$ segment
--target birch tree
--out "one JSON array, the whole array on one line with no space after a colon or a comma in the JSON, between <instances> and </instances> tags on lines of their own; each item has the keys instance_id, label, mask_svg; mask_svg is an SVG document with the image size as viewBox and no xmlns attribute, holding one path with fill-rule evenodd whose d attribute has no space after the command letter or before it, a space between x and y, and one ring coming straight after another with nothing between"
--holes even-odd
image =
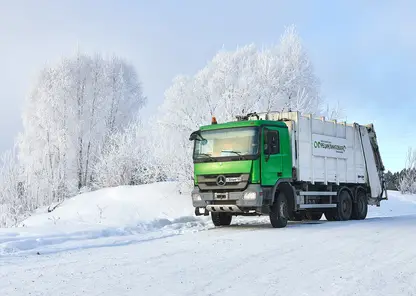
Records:
<instances>
[{"instance_id":1,"label":"birch tree","mask_svg":"<svg viewBox=\"0 0 416 296\"><path fill-rule=\"evenodd\" d=\"M0 159L0 227L9 227L14 226L22 219L27 216L34 207L33 201L27 199L24 193L24 188L20 179L21 173L21 168L18 163L16 155L17 149L15 145L13 148L4 152Z\"/></svg>"},{"instance_id":2,"label":"birch tree","mask_svg":"<svg viewBox=\"0 0 416 296\"><path fill-rule=\"evenodd\" d=\"M19 139L19 160L24 170L23 178L28 193L41 204L61 200L86 188L90 188L94 178L93 169L101 150L105 148L111 134L127 125L145 104L146 100L142 93L141 84L133 67L119 57L105 58L98 54L91 56L78 53L74 57L64 58L57 64L46 68L41 72L30 93L26 100L22 118L24 130Z\"/></svg>"},{"instance_id":3,"label":"birch tree","mask_svg":"<svg viewBox=\"0 0 416 296\"><path fill-rule=\"evenodd\" d=\"M107 145L102 151L96 164L93 169L95 178L94 185L97 188L110 187L122 185L134 185L151 183L165 180L164 171L157 159L157 154L160 153L156 131L152 125L144 127L142 123L138 117L136 120L131 122L125 129L116 132L110 135Z\"/></svg>"}]
</instances>

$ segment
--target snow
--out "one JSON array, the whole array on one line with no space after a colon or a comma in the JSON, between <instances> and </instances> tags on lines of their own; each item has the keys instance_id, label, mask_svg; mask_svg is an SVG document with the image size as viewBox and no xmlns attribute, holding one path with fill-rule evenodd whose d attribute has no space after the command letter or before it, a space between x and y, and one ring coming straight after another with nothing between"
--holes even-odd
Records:
<instances>
[{"instance_id":1,"label":"snow","mask_svg":"<svg viewBox=\"0 0 416 296\"><path fill-rule=\"evenodd\" d=\"M123 244L197 231L206 228L207 217L200 219L194 216L194 210L188 193L179 194L178 184L171 182L136 186L122 186L103 189L92 192L81 194L62 203L52 212L48 212L48 207L43 208L20 224L21 228L0 230L0 255L14 255L35 254L39 252L43 254L75 249L98 247ZM123 242L116 241L113 237L123 237Z\"/></svg>"},{"instance_id":2,"label":"snow","mask_svg":"<svg viewBox=\"0 0 416 296\"><path fill-rule=\"evenodd\" d=\"M368 218L362 221L329 222L324 220L313 222L293 222L283 229L272 229L266 217L237 218L231 227L214 228L209 217L194 217L189 194L178 194L175 183L162 183L140 186L125 186L86 193L66 201L51 213L40 211L25 221L20 228L0 230L0 295L219 295L370 295L416 295L416 252L414 234L416 230L416 196L403 195L389 190L389 201L383 201L381 207L370 207ZM97 205L103 209L101 217Z\"/></svg>"},{"instance_id":3,"label":"snow","mask_svg":"<svg viewBox=\"0 0 416 296\"><path fill-rule=\"evenodd\" d=\"M121 186L99 190L82 194L67 200L51 213L41 213L33 216L21 223L29 227L38 226L45 226L52 227L56 220L56 225L94 225L98 224L108 226L133 225L138 223L145 224L152 220L174 219L186 216L193 216L193 210L191 201L189 195L179 194L176 183L170 182L151 184L136 186Z\"/></svg>"}]
</instances>

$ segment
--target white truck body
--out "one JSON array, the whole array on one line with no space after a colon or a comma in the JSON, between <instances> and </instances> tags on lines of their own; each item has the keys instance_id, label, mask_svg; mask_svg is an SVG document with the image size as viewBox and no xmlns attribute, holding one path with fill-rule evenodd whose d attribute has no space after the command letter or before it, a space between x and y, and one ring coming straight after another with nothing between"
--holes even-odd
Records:
<instances>
[{"instance_id":1,"label":"white truck body","mask_svg":"<svg viewBox=\"0 0 416 296\"><path fill-rule=\"evenodd\" d=\"M256 114L263 120L280 120L285 122L289 129L291 140L293 165L296 170L296 180L313 184L338 184L342 183L357 184L367 184L371 190L371 197L378 206L383 193L382 186L384 169L378 149L376 135L372 124L363 126L356 123L348 124L346 122L328 121L323 118L315 118L310 115L303 115L298 112L269 112Z\"/></svg>"}]
</instances>

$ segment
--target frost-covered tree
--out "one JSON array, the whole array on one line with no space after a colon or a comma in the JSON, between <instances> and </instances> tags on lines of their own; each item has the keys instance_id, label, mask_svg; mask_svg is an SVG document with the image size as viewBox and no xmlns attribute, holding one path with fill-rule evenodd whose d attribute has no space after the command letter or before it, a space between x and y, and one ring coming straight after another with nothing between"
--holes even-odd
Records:
<instances>
[{"instance_id":1,"label":"frost-covered tree","mask_svg":"<svg viewBox=\"0 0 416 296\"><path fill-rule=\"evenodd\" d=\"M416 149L409 148L406 159L405 169L401 172L401 176L399 180L399 190L404 194L416 194Z\"/></svg>"},{"instance_id":2,"label":"frost-covered tree","mask_svg":"<svg viewBox=\"0 0 416 296\"><path fill-rule=\"evenodd\" d=\"M61 200L68 196L90 187L94 179L93 168L97 161L101 149L105 149L113 133L127 125L145 103L140 82L134 68L125 61L117 57L105 58L98 54L91 56L77 52L75 56L63 59L57 64L42 70L29 95L26 99L22 117L24 130L19 139L19 160L24 170L23 175L23 181L27 193L33 198L39 200L39 204L43 204Z\"/></svg>"},{"instance_id":3,"label":"frost-covered tree","mask_svg":"<svg viewBox=\"0 0 416 296\"><path fill-rule=\"evenodd\" d=\"M8 227L13 226L28 214L34 207L33 201L27 199L24 193L24 189L20 180L21 170L16 158L17 147L15 146L11 149L6 151L0 158L0 227Z\"/></svg>"},{"instance_id":4,"label":"frost-covered tree","mask_svg":"<svg viewBox=\"0 0 416 296\"><path fill-rule=\"evenodd\" d=\"M152 132L152 127L145 128L138 118L129 124L126 128L110 135L107 145L102 150L94 167L94 186L98 188L109 187L123 185L134 185L150 183L164 180L163 169L160 167L156 157L157 149L157 139L152 139L157 135Z\"/></svg>"},{"instance_id":5,"label":"frost-covered tree","mask_svg":"<svg viewBox=\"0 0 416 296\"><path fill-rule=\"evenodd\" d=\"M192 164L191 160L192 146L188 140L189 134L203 124L209 124L213 115L221 122L235 119L236 115L253 112L297 110L301 112L336 117L337 113L325 108L320 89L320 83L314 71L313 66L294 26L290 26L285 31L277 44L268 48L259 49L253 44L230 51L220 50L208 64L193 76L179 76L174 79L172 85L165 93L165 99L159 111L158 122L160 128L163 132L164 150L160 156L164 164L170 164L170 177L177 179L189 179L192 175Z\"/></svg>"}]
</instances>

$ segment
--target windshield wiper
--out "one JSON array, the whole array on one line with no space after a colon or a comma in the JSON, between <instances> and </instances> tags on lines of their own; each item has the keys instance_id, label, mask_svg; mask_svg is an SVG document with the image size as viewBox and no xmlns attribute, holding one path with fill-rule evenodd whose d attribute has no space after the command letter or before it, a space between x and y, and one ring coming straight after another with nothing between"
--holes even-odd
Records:
<instances>
[{"instance_id":1,"label":"windshield wiper","mask_svg":"<svg viewBox=\"0 0 416 296\"><path fill-rule=\"evenodd\" d=\"M240 158L240 159L244 159L244 155L241 154L241 152L229 150L223 150L220 152L226 152L233 153L237 154Z\"/></svg>"}]
</instances>

